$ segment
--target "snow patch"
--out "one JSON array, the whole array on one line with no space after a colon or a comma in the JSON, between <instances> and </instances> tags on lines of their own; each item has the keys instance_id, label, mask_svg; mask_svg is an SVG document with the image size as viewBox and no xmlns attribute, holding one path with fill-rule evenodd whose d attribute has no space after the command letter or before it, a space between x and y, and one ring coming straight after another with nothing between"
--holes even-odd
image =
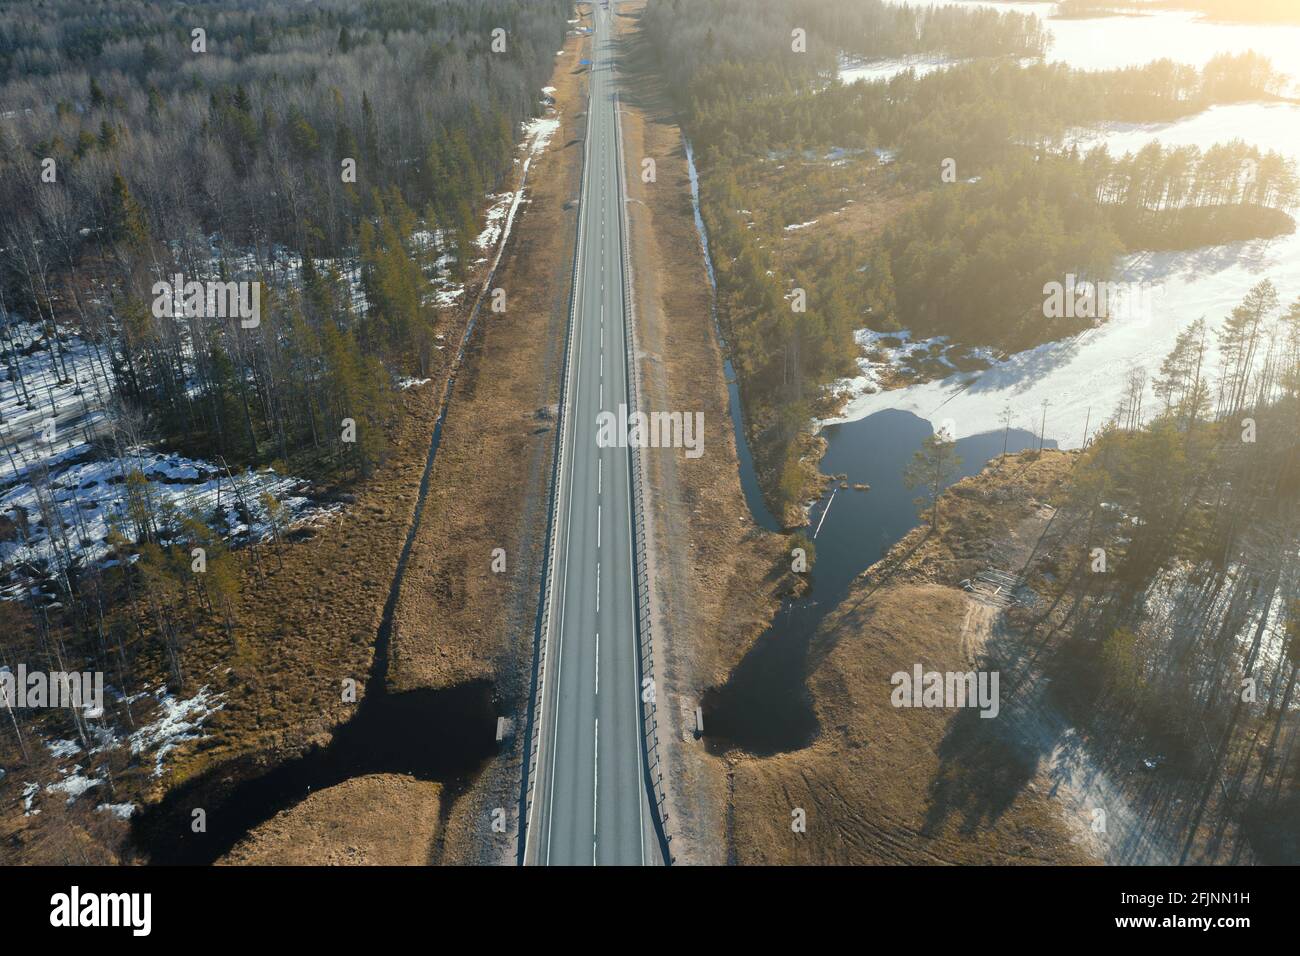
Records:
<instances>
[{"instance_id":1,"label":"snow patch","mask_svg":"<svg viewBox=\"0 0 1300 956\"><path fill-rule=\"evenodd\" d=\"M87 791L104 783L103 779L91 778L81 775L82 765L75 765L61 781L48 785L45 789L45 793L61 793L67 796L66 802L69 806L80 796Z\"/></svg>"},{"instance_id":2,"label":"snow patch","mask_svg":"<svg viewBox=\"0 0 1300 956\"><path fill-rule=\"evenodd\" d=\"M206 684L191 698L179 699L167 693L165 688L159 688L156 695L162 712L157 719L134 732L129 739L132 753L137 755L156 748L153 776L160 777L163 773L165 757L182 743L199 738L199 728L212 714L224 708L224 704L219 702L222 695L210 693Z\"/></svg>"},{"instance_id":3,"label":"snow patch","mask_svg":"<svg viewBox=\"0 0 1300 956\"><path fill-rule=\"evenodd\" d=\"M53 757L57 759L62 759L73 756L81 752L81 746L72 740L60 740L47 741L46 745Z\"/></svg>"},{"instance_id":4,"label":"snow patch","mask_svg":"<svg viewBox=\"0 0 1300 956\"><path fill-rule=\"evenodd\" d=\"M910 71L918 78L965 61L942 55L918 55L895 58L869 60L841 54L837 72L842 83L846 85L858 82L886 82L902 74Z\"/></svg>"}]
</instances>

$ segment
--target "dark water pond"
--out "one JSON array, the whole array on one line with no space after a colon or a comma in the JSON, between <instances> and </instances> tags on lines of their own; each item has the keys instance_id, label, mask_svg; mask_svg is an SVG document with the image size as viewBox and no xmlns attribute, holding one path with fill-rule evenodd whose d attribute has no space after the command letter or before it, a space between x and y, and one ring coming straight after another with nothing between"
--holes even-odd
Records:
<instances>
[{"instance_id":1,"label":"dark water pond","mask_svg":"<svg viewBox=\"0 0 1300 956\"><path fill-rule=\"evenodd\" d=\"M705 735L711 750L721 753L735 746L762 755L800 749L810 742L818 730L805 684L808 642L822 618L841 601L854 577L878 560L921 520L914 501L919 491L905 487L903 476L916 451L933 430L929 422L905 411L886 410L854 422L828 426L824 433L829 445L820 467L826 475L846 474L850 487L842 490L837 482L813 508L808 534L815 534L816 558L812 573L812 591L807 598L787 604L735 670L726 684L709 690L703 701ZM1003 432L975 435L956 442L962 462L953 480L976 474L1003 451ZM1014 429L1005 436L1007 450L1012 453L1038 446L1037 435ZM870 491L854 491L852 484L869 484Z\"/></svg>"}]
</instances>

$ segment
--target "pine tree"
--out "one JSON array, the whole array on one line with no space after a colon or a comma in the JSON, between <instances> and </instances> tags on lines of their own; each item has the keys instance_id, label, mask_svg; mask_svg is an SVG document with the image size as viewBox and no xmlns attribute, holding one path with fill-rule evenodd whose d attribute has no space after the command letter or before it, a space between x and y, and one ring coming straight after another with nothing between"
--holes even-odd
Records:
<instances>
[{"instance_id":1,"label":"pine tree","mask_svg":"<svg viewBox=\"0 0 1300 956\"><path fill-rule=\"evenodd\" d=\"M930 521L931 530L938 533L940 525L939 503L942 492L963 461L956 453L955 441L941 430L927 437L914 455L912 463L905 472L904 483L909 488L921 487L925 493L914 501L918 508L932 507Z\"/></svg>"},{"instance_id":2,"label":"pine tree","mask_svg":"<svg viewBox=\"0 0 1300 956\"><path fill-rule=\"evenodd\" d=\"M125 179L120 172L114 174L111 187L109 217L109 232L112 239L123 244L134 252L140 253L147 247L149 240L149 231L143 210L135 200Z\"/></svg>"}]
</instances>

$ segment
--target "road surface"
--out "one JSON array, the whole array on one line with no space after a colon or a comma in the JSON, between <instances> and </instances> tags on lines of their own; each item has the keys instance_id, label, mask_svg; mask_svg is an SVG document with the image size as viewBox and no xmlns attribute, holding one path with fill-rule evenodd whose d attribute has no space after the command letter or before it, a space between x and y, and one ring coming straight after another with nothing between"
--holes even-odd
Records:
<instances>
[{"instance_id":1,"label":"road surface","mask_svg":"<svg viewBox=\"0 0 1300 956\"><path fill-rule=\"evenodd\" d=\"M539 752L525 848L525 863L547 865L642 865L660 862L647 798L641 740L629 452L627 448L597 446L597 414L604 409L616 414L627 397L627 331L623 286L624 239L621 225L611 13L593 4L595 30L589 72L590 95L578 255L576 261L573 345L565 397L565 414L570 416L561 459L551 599L539 721Z\"/></svg>"}]
</instances>

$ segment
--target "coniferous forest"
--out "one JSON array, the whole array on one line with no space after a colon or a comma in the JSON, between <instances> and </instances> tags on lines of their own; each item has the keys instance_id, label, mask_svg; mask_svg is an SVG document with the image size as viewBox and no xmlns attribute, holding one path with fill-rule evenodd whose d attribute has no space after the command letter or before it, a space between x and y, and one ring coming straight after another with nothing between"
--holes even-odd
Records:
<instances>
[{"instance_id":1,"label":"coniferous forest","mask_svg":"<svg viewBox=\"0 0 1300 956\"><path fill-rule=\"evenodd\" d=\"M367 468L381 452L381 428L391 383L403 375L425 377L441 356L435 339L438 301L422 289L439 277L451 297L480 252L475 243L484 206L511 174L519 124L532 116L564 28L566 5L559 2L330 2L307 5L248 2L174 5L69 2L6 4L0 12L0 235L4 316L32 323L19 347L60 349L59 338L74 333L93 349L98 390L145 421L150 432L181 452L217 451L232 463L290 462L305 452L330 458L316 467ZM261 281L261 322L257 328L153 315L154 282L176 275ZM339 445L337 422L346 417L363 423L353 444ZM490 51L491 31L506 30L505 51Z\"/></svg>"}]
</instances>

